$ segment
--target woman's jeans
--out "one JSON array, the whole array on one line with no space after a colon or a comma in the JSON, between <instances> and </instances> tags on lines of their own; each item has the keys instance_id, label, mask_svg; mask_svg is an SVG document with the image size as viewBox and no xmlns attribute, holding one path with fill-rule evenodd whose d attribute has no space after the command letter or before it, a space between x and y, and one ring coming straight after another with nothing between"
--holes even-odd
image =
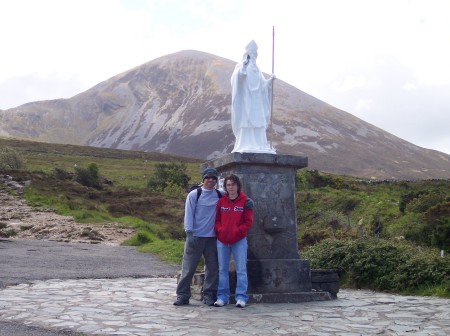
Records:
<instances>
[{"instance_id":1,"label":"woman's jeans","mask_svg":"<svg viewBox=\"0 0 450 336\"><path fill-rule=\"evenodd\" d=\"M249 298L247 294L248 283L247 272L247 238L245 238L232 245L226 245L217 240L217 247L219 267L219 282L217 295L218 299L222 300L227 303L229 302L230 293L229 278L229 266L231 254L233 255L237 276L237 283L235 297L236 301L241 300L247 303Z\"/></svg>"}]
</instances>

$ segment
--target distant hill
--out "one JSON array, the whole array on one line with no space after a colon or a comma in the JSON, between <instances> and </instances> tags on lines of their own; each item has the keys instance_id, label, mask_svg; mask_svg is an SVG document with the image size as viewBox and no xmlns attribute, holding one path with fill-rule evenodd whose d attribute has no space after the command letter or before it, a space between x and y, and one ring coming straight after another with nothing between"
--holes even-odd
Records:
<instances>
[{"instance_id":1,"label":"distant hill","mask_svg":"<svg viewBox=\"0 0 450 336\"><path fill-rule=\"evenodd\" d=\"M48 153L60 155L75 156L85 156L102 158L123 159L139 159L158 162L172 162L195 163L202 164L201 160L161 153L126 150L85 146L64 144L48 143L0 137L0 147L10 147L22 153Z\"/></svg>"},{"instance_id":2,"label":"distant hill","mask_svg":"<svg viewBox=\"0 0 450 336\"><path fill-rule=\"evenodd\" d=\"M231 130L231 96L230 77L236 63L217 56L201 52L188 50L161 57L115 76L72 98L34 102L0 112L0 136L4 136L46 142L164 153L204 160L209 160L230 152L234 144L234 137ZM269 135L278 154L304 155L309 157L309 168L332 173L363 177L409 179L450 178L450 155L416 146L307 94L277 78L275 84L274 99L273 131Z\"/></svg>"}]
</instances>

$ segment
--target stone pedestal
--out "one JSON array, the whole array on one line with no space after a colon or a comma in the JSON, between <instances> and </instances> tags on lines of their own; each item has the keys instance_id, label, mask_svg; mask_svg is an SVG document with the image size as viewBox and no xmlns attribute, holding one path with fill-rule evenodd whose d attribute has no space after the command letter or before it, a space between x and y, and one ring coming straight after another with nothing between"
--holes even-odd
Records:
<instances>
[{"instance_id":1,"label":"stone pedestal","mask_svg":"<svg viewBox=\"0 0 450 336\"><path fill-rule=\"evenodd\" d=\"M220 175L219 180L230 174L235 174L241 179L243 191L254 200L254 223L248 234L248 267L249 285L248 292L251 302L297 302L317 300L326 300L331 298L329 294L312 292L311 275L309 261L300 259L298 250L295 187L296 171L307 166L307 157L257 153L231 153L214 160L204 163L201 168L212 167L217 169Z\"/></svg>"}]
</instances>

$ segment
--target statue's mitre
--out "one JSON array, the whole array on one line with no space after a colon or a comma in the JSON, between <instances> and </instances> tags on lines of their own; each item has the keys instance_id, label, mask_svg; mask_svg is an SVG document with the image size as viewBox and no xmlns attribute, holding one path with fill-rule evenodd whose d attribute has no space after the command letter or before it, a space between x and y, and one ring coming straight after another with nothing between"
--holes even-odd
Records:
<instances>
[{"instance_id":1,"label":"statue's mitre","mask_svg":"<svg viewBox=\"0 0 450 336\"><path fill-rule=\"evenodd\" d=\"M245 49L247 51L245 52L256 51L258 50L258 47L255 41L253 39L246 47Z\"/></svg>"}]
</instances>

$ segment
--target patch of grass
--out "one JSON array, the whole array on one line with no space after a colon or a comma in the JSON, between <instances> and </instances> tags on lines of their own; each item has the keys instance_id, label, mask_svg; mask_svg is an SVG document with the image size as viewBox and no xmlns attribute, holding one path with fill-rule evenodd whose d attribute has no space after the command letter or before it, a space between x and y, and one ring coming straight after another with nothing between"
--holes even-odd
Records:
<instances>
[{"instance_id":1,"label":"patch of grass","mask_svg":"<svg viewBox=\"0 0 450 336\"><path fill-rule=\"evenodd\" d=\"M95 211L78 210L71 213L71 214L74 218L75 221L81 223L105 223L110 222L116 220L112 216L107 213L106 213Z\"/></svg>"},{"instance_id":2,"label":"patch of grass","mask_svg":"<svg viewBox=\"0 0 450 336\"><path fill-rule=\"evenodd\" d=\"M399 294L405 295L426 296L432 296L450 299L450 279L447 283L431 286L430 285L420 286L414 289L404 290L399 292Z\"/></svg>"},{"instance_id":3,"label":"patch of grass","mask_svg":"<svg viewBox=\"0 0 450 336\"><path fill-rule=\"evenodd\" d=\"M144 225L146 222L139 218L137 218L133 216L123 216L125 217L115 218L115 221L123 224L125 228L126 227L138 227Z\"/></svg>"},{"instance_id":4,"label":"patch of grass","mask_svg":"<svg viewBox=\"0 0 450 336\"><path fill-rule=\"evenodd\" d=\"M138 251L148 253L153 253L159 256L164 260L172 264L181 264L182 259L183 255L184 245L184 241L169 239L164 240L157 240L150 242L144 244L138 247Z\"/></svg>"},{"instance_id":5,"label":"patch of grass","mask_svg":"<svg viewBox=\"0 0 450 336\"><path fill-rule=\"evenodd\" d=\"M135 235L123 243L123 245L136 246L141 246L152 242L156 240L157 240L156 236L152 233L147 230L140 228L142 229L138 229Z\"/></svg>"}]
</instances>

